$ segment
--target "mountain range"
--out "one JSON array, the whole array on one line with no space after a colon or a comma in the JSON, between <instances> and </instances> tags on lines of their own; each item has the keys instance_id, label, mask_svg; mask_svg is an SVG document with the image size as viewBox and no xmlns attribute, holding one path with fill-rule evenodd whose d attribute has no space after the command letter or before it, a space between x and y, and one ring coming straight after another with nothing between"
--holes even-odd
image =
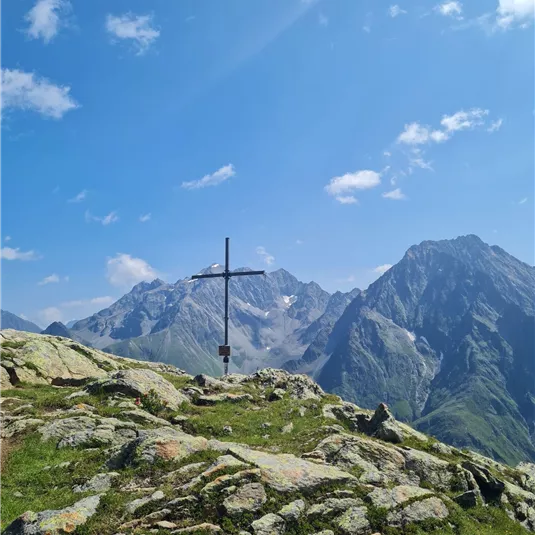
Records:
<instances>
[{"instance_id":1,"label":"mountain range","mask_svg":"<svg viewBox=\"0 0 535 535\"><path fill-rule=\"evenodd\" d=\"M36 333L40 333L42 330L39 326L10 312L5 310L1 310L0 325L1 329L12 329L16 330Z\"/></svg>"},{"instance_id":2,"label":"mountain range","mask_svg":"<svg viewBox=\"0 0 535 535\"><path fill-rule=\"evenodd\" d=\"M237 277L230 280L230 339L233 350L231 372L250 373L267 366L310 375L326 390L369 409L386 400L396 417L443 441L482 452L510 464L535 457L535 268L518 260L497 246L490 246L470 234L453 240L427 241L411 247L398 263L363 291L327 293L315 282L303 283L281 268L262 277ZM48 334L59 334L117 355L173 364L191 373L221 374L222 366L216 350L223 333L223 280L217 278L193 281L184 278L171 285L159 279L141 283L108 308L69 327L57 325L49 327ZM219 273L223 268L216 263L201 273Z\"/></svg>"}]
</instances>

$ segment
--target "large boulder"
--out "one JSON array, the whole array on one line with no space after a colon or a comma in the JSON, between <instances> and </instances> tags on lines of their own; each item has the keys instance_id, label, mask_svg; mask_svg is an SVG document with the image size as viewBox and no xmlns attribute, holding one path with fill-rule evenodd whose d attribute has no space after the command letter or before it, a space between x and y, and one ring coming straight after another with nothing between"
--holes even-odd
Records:
<instances>
[{"instance_id":1,"label":"large boulder","mask_svg":"<svg viewBox=\"0 0 535 535\"><path fill-rule=\"evenodd\" d=\"M125 444L111 456L108 462L109 468L121 468L132 465L137 465L144 462L153 463L158 459L167 461L170 460L179 460L197 452L208 449L208 442L204 437L190 435L174 428L165 427L163 428L140 430L137 438Z\"/></svg>"},{"instance_id":2,"label":"large boulder","mask_svg":"<svg viewBox=\"0 0 535 535\"><path fill-rule=\"evenodd\" d=\"M229 452L243 461L253 465L260 469L262 474L262 479L268 486L280 492L311 492L320 487L330 484L341 484L357 480L354 476L333 466L317 464L294 456L290 454L272 454L265 452L251 449L245 446L231 444L228 448Z\"/></svg>"},{"instance_id":3,"label":"large boulder","mask_svg":"<svg viewBox=\"0 0 535 535\"><path fill-rule=\"evenodd\" d=\"M223 501L223 507L227 515L232 516L236 516L248 512L258 511L267 502L267 496L263 486L259 483L250 483L242 486L233 494L232 494Z\"/></svg>"},{"instance_id":4,"label":"large boulder","mask_svg":"<svg viewBox=\"0 0 535 535\"><path fill-rule=\"evenodd\" d=\"M290 398L303 400L308 399L320 399L324 392L321 387L306 375L298 374L291 374L282 370L270 368L266 368L256 372L249 377L247 381L259 384L265 388L278 388L283 390L289 394Z\"/></svg>"},{"instance_id":5,"label":"large boulder","mask_svg":"<svg viewBox=\"0 0 535 535\"><path fill-rule=\"evenodd\" d=\"M77 502L70 507L59 510L48 510L37 513L30 511L26 512L16 519L3 531L2 535L57 535L74 532L78 526L83 525L89 518L95 514L100 501L100 496L96 495L85 498Z\"/></svg>"},{"instance_id":6,"label":"large boulder","mask_svg":"<svg viewBox=\"0 0 535 535\"><path fill-rule=\"evenodd\" d=\"M421 522L430 519L444 519L450 514L443 501L437 497L430 497L423 500L411 503L401 510L396 510L389 513L387 517L387 521L390 525L403 527L408 524Z\"/></svg>"},{"instance_id":7,"label":"large boulder","mask_svg":"<svg viewBox=\"0 0 535 535\"><path fill-rule=\"evenodd\" d=\"M117 370L124 366L119 361L97 350L91 349L71 340L55 337L7 329L0 332L0 340L2 348L2 366L8 373L10 384L14 385L20 382L35 384L80 385L92 378L105 377L109 371ZM3 383L7 380L2 372Z\"/></svg>"},{"instance_id":8,"label":"large boulder","mask_svg":"<svg viewBox=\"0 0 535 535\"><path fill-rule=\"evenodd\" d=\"M176 409L184 402L189 402L188 398L177 390L172 384L156 372L146 369L127 369L118 371L103 379L92 382L85 388L91 393L105 392L120 393L135 398L139 397L146 394L151 390L155 391L161 401L166 403L169 408Z\"/></svg>"},{"instance_id":9,"label":"large boulder","mask_svg":"<svg viewBox=\"0 0 535 535\"><path fill-rule=\"evenodd\" d=\"M392 509L397 507L409 500L432 494L431 491L419 487L402 485L390 489L378 488L369 493L366 498L369 501L377 508Z\"/></svg>"}]
</instances>

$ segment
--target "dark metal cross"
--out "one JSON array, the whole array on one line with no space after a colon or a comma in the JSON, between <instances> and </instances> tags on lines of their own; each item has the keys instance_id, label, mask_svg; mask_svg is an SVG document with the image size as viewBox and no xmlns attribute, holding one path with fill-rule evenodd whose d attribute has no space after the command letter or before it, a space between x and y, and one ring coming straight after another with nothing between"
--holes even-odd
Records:
<instances>
[{"instance_id":1,"label":"dark metal cross","mask_svg":"<svg viewBox=\"0 0 535 535\"><path fill-rule=\"evenodd\" d=\"M229 281L231 277L239 276L260 275L265 274L265 271L230 272L229 263L229 239L228 236L225 240L225 268L222 274L207 274L193 275L191 279L216 278L224 278L225 282L224 329L224 345L219 347L219 356L223 356L224 368L224 375L228 375L228 366L230 355L230 349L228 337L229 304L229 296L228 291Z\"/></svg>"}]
</instances>

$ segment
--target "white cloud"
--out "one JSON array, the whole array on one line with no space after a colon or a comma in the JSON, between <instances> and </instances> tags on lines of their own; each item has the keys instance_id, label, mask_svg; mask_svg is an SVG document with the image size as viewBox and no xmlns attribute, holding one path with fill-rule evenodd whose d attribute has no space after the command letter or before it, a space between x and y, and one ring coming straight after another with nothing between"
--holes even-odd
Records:
<instances>
[{"instance_id":1,"label":"white cloud","mask_svg":"<svg viewBox=\"0 0 535 535\"><path fill-rule=\"evenodd\" d=\"M389 13L390 17L394 18L400 15L408 13L407 12L407 11L402 9L399 5L395 4L397 5L391 5L388 10L388 15Z\"/></svg>"},{"instance_id":2,"label":"white cloud","mask_svg":"<svg viewBox=\"0 0 535 535\"><path fill-rule=\"evenodd\" d=\"M88 191L84 189L74 197L68 200L69 203L78 203L82 201L86 198Z\"/></svg>"},{"instance_id":3,"label":"white cloud","mask_svg":"<svg viewBox=\"0 0 535 535\"><path fill-rule=\"evenodd\" d=\"M503 124L503 120L504 119L500 118L495 121L491 122L491 123L487 129L488 132L491 133L495 132L499 130Z\"/></svg>"},{"instance_id":4,"label":"white cloud","mask_svg":"<svg viewBox=\"0 0 535 535\"><path fill-rule=\"evenodd\" d=\"M160 35L160 31L156 29L152 26L152 15L136 15L132 13L127 13L119 16L108 14L106 18L106 30L112 35L114 39L131 40L135 45L138 55L142 55Z\"/></svg>"},{"instance_id":5,"label":"white cloud","mask_svg":"<svg viewBox=\"0 0 535 535\"><path fill-rule=\"evenodd\" d=\"M107 272L106 276L108 281L114 286L125 287L130 287L142 281L151 281L157 278L158 275L155 269L148 264L144 259L132 257L128 254L118 253L115 257L108 259L106 267Z\"/></svg>"},{"instance_id":6,"label":"white cloud","mask_svg":"<svg viewBox=\"0 0 535 535\"><path fill-rule=\"evenodd\" d=\"M106 215L101 217L92 215L88 210L85 214L85 219L88 223L93 221L101 223L104 226L117 222L119 218L116 211L113 211Z\"/></svg>"},{"instance_id":7,"label":"white cloud","mask_svg":"<svg viewBox=\"0 0 535 535\"><path fill-rule=\"evenodd\" d=\"M259 245L256 249L256 253L261 256L263 261L268 265L272 265L275 261L275 258L270 254L266 251L265 247Z\"/></svg>"},{"instance_id":8,"label":"white cloud","mask_svg":"<svg viewBox=\"0 0 535 535\"><path fill-rule=\"evenodd\" d=\"M235 169L233 164L229 164L222 167L213 173L205 176L198 180L183 182L181 186L183 188L191 190L194 189L198 189L210 186L215 186L220 184L232 177L236 175Z\"/></svg>"},{"instance_id":9,"label":"white cloud","mask_svg":"<svg viewBox=\"0 0 535 535\"><path fill-rule=\"evenodd\" d=\"M383 153L383 157L384 156L387 158L391 157L391 152L387 151L384 151Z\"/></svg>"},{"instance_id":10,"label":"white cloud","mask_svg":"<svg viewBox=\"0 0 535 535\"><path fill-rule=\"evenodd\" d=\"M497 9L497 18L496 22L499 27L503 29L510 29L515 23L521 26L527 25L531 23L535 14L535 0L499 0L499 5Z\"/></svg>"},{"instance_id":11,"label":"white cloud","mask_svg":"<svg viewBox=\"0 0 535 535\"><path fill-rule=\"evenodd\" d=\"M143 214L139 217L139 221L143 223L146 222L148 222L151 218L151 213L146 213L148 214Z\"/></svg>"},{"instance_id":12,"label":"white cloud","mask_svg":"<svg viewBox=\"0 0 535 535\"><path fill-rule=\"evenodd\" d=\"M358 204L358 202L357 198L351 195L339 195L341 196L336 196L335 199L341 204Z\"/></svg>"},{"instance_id":13,"label":"white cloud","mask_svg":"<svg viewBox=\"0 0 535 535\"><path fill-rule=\"evenodd\" d=\"M361 190L373 188L379 185L381 181L381 174L371 170L362 170L351 173L347 173L342 176L332 178L329 183L324 188L328 194L335 197L337 201L343 204L355 204L357 200L351 193L356 190Z\"/></svg>"},{"instance_id":14,"label":"white cloud","mask_svg":"<svg viewBox=\"0 0 535 535\"><path fill-rule=\"evenodd\" d=\"M390 264L384 264L376 267L373 270L374 273L379 273L377 274L382 275L392 267L392 265Z\"/></svg>"},{"instance_id":15,"label":"white cloud","mask_svg":"<svg viewBox=\"0 0 535 535\"><path fill-rule=\"evenodd\" d=\"M441 14L441 15L446 16L454 17L458 19L462 19L462 6L461 2L455 1L448 1L443 3L436 6L435 10Z\"/></svg>"},{"instance_id":16,"label":"white cloud","mask_svg":"<svg viewBox=\"0 0 535 535\"><path fill-rule=\"evenodd\" d=\"M32 73L25 72L17 69L2 69L2 107L6 109L10 108L34 111L44 116L60 119L70 110L78 108L79 104L70 96L70 87L55 85L44 78L40 78Z\"/></svg>"},{"instance_id":17,"label":"white cloud","mask_svg":"<svg viewBox=\"0 0 535 535\"><path fill-rule=\"evenodd\" d=\"M66 0L38 0L32 9L26 14L25 19L30 25L26 32L28 36L34 39L42 38L45 43L50 42L55 37L59 30L61 24L60 15L66 12L70 9L70 3Z\"/></svg>"},{"instance_id":18,"label":"white cloud","mask_svg":"<svg viewBox=\"0 0 535 535\"><path fill-rule=\"evenodd\" d=\"M11 240L12 239L11 236L5 236L4 240L7 242Z\"/></svg>"},{"instance_id":19,"label":"white cloud","mask_svg":"<svg viewBox=\"0 0 535 535\"><path fill-rule=\"evenodd\" d=\"M522 198L518 203L520 205L521 205L527 202L528 200L528 198L526 197Z\"/></svg>"},{"instance_id":20,"label":"white cloud","mask_svg":"<svg viewBox=\"0 0 535 535\"><path fill-rule=\"evenodd\" d=\"M38 285L45 285L53 283L59 283L60 279L58 275L57 274L53 274L51 275L46 277L39 282L38 281Z\"/></svg>"},{"instance_id":21,"label":"white cloud","mask_svg":"<svg viewBox=\"0 0 535 535\"><path fill-rule=\"evenodd\" d=\"M84 300L76 300L65 302L60 305L63 308L75 308L90 305L96 305L106 307L112 304L115 300L115 298L108 296L101 296L103 297L98 297L90 299Z\"/></svg>"},{"instance_id":22,"label":"white cloud","mask_svg":"<svg viewBox=\"0 0 535 535\"><path fill-rule=\"evenodd\" d=\"M462 110L450 116L444 115L441 121L441 125L445 128L447 132L454 132L468 129L472 129L483 124L484 122L484 118L489 114L489 110L484 110L477 107L466 112Z\"/></svg>"},{"instance_id":23,"label":"white cloud","mask_svg":"<svg viewBox=\"0 0 535 535\"><path fill-rule=\"evenodd\" d=\"M327 26L329 22L329 20L327 16L320 12L318 16L318 20L319 24L323 26Z\"/></svg>"},{"instance_id":24,"label":"white cloud","mask_svg":"<svg viewBox=\"0 0 535 535\"><path fill-rule=\"evenodd\" d=\"M409 124L405 124L404 131L397 137L397 142L411 145L415 145L428 143L430 136L430 132L428 127L422 125L417 122L414 122Z\"/></svg>"},{"instance_id":25,"label":"white cloud","mask_svg":"<svg viewBox=\"0 0 535 535\"><path fill-rule=\"evenodd\" d=\"M46 326L47 326L54 322L58 321L62 321L63 317L62 311L56 307L47 307L47 308L40 310L38 313L39 320Z\"/></svg>"},{"instance_id":26,"label":"white cloud","mask_svg":"<svg viewBox=\"0 0 535 535\"><path fill-rule=\"evenodd\" d=\"M394 200L402 200L407 198L405 194L403 194L400 188L397 188L393 190L382 194L382 197Z\"/></svg>"},{"instance_id":27,"label":"white cloud","mask_svg":"<svg viewBox=\"0 0 535 535\"><path fill-rule=\"evenodd\" d=\"M32 250L24 252L17 248L3 247L0 251L0 258L7 260L19 260L24 261L35 260L38 258L35 252Z\"/></svg>"}]
</instances>

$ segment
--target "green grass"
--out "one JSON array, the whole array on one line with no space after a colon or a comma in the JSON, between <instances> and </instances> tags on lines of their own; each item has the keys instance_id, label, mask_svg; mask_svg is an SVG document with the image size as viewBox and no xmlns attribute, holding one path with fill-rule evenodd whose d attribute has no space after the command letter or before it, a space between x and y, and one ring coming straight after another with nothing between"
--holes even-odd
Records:
<instances>
[{"instance_id":1,"label":"green grass","mask_svg":"<svg viewBox=\"0 0 535 535\"><path fill-rule=\"evenodd\" d=\"M65 507L84 497L84 494L76 494L72 492L72 486L83 482L97 472L104 459L101 452L97 452L70 448L57 449L54 441L42 442L38 434L32 434L27 436L19 443L15 445L2 468L2 493L1 508L2 528L14 519L27 510L40 511L47 509L57 509ZM53 468L49 470L43 470L47 466L55 466L63 462L72 462L67 468ZM15 491L22 493L22 497L14 496Z\"/></svg>"},{"instance_id":2,"label":"green grass","mask_svg":"<svg viewBox=\"0 0 535 535\"><path fill-rule=\"evenodd\" d=\"M24 341L5 341L1 343L1 347L3 348L18 349L24 347L25 343Z\"/></svg>"}]
</instances>

